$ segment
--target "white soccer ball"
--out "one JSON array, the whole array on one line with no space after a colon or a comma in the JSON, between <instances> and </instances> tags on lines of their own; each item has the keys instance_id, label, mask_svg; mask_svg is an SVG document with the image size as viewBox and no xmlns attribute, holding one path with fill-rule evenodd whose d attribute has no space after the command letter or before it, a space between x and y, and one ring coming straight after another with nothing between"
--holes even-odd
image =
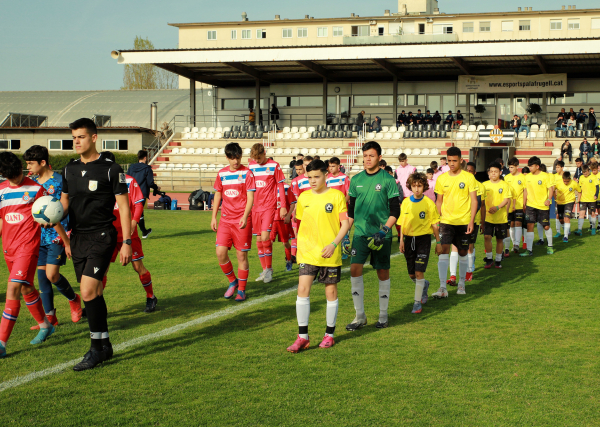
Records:
<instances>
[{"instance_id":1,"label":"white soccer ball","mask_svg":"<svg viewBox=\"0 0 600 427\"><path fill-rule=\"evenodd\" d=\"M43 196L35 201L32 207L32 215L35 221L42 225L59 223L63 219L64 211L63 206L59 200L51 196Z\"/></svg>"}]
</instances>

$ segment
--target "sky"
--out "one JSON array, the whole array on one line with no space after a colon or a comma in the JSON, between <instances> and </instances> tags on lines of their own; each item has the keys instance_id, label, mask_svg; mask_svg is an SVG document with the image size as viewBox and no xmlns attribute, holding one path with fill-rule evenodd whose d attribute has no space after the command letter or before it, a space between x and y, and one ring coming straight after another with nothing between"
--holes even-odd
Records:
<instances>
[{"instance_id":1,"label":"sky","mask_svg":"<svg viewBox=\"0 0 600 427\"><path fill-rule=\"evenodd\" d=\"M236 0L209 1L203 0L106 0L102 1L62 0L1 1L0 18L3 24L0 33L0 91L63 90L115 90L122 85L123 67L110 57L111 50L130 49L136 36L148 37L157 48L176 48L178 40L177 28L166 25L170 23L227 21L240 21L242 12L247 12L249 20L273 19L277 13L283 18L303 18L306 13L317 18L348 16L353 13L363 16L381 16L386 8L397 13L398 0L340 1L305 0L290 3L273 0L248 1ZM562 0L529 1L521 0L481 0L477 2L461 0L438 0L440 11L447 13L516 11L518 7L530 6L535 10L559 9L566 2ZM598 0L579 0L576 4L578 9L598 7Z\"/></svg>"}]
</instances>

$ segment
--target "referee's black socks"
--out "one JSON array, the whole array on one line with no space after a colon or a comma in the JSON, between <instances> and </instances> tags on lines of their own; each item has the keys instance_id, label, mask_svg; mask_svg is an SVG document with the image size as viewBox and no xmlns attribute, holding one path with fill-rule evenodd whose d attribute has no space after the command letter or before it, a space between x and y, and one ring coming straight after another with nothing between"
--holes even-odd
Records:
<instances>
[{"instance_id":1,"label":"referee's black socks","mask_svg":"<svg viewBox=\"0 0 600 427\"><path fill-rule=\"evenodd\" d=\"M101 295L90 301L85 302L85 304L90 332L91 342L91 347L99 351L102 351L104 345L109 343L107 320L107 307L103 296Z\"/></svg>"}]
</instances>

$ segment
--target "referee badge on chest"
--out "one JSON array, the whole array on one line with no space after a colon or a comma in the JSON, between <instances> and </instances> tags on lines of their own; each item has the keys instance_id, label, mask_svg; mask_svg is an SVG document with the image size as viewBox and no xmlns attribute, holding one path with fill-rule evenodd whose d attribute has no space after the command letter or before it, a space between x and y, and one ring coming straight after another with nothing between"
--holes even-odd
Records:
<instances>
[{"instance_id":1,"label":"referee badge on chest","mask_svg":"<svg viewBox=\"0 0 600 427\"><path fill-rule=\"evenodd\" d=\"M382 187L381 184L377 184L375 187L375 191L381 191Z\"/></svg>"},{"instance_id":2,"label":"referee badge on chest","mask_svg":"<svg viewBox=\"0 0 600 427\"><path fill-rule=\"evenodd\" d=\"M90 180L89 183L88 187L90 191L96 191L98 187L98 181L94 180Z\"/></svg>"}]
</instances>

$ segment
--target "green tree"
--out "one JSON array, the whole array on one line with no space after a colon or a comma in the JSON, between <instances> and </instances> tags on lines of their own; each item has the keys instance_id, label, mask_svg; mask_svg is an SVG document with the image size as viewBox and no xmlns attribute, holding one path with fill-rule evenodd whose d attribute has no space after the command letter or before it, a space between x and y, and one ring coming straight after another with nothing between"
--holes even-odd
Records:
<instances>
[{"instance_id":1,"label":"green tree","mask_svg":"<svg viewBox=\"0 0 600 427\"><path fill-rule=\"evenodd\" d=\"M157 89L174 89L178 87L178 79L176 74L170 72L157 67L151 64L127 64L124 69L124 73L122 90ZM135 37L133 50L154 50L155 48L152 42L147 38Z\"/></svg>"}]
</instances>

